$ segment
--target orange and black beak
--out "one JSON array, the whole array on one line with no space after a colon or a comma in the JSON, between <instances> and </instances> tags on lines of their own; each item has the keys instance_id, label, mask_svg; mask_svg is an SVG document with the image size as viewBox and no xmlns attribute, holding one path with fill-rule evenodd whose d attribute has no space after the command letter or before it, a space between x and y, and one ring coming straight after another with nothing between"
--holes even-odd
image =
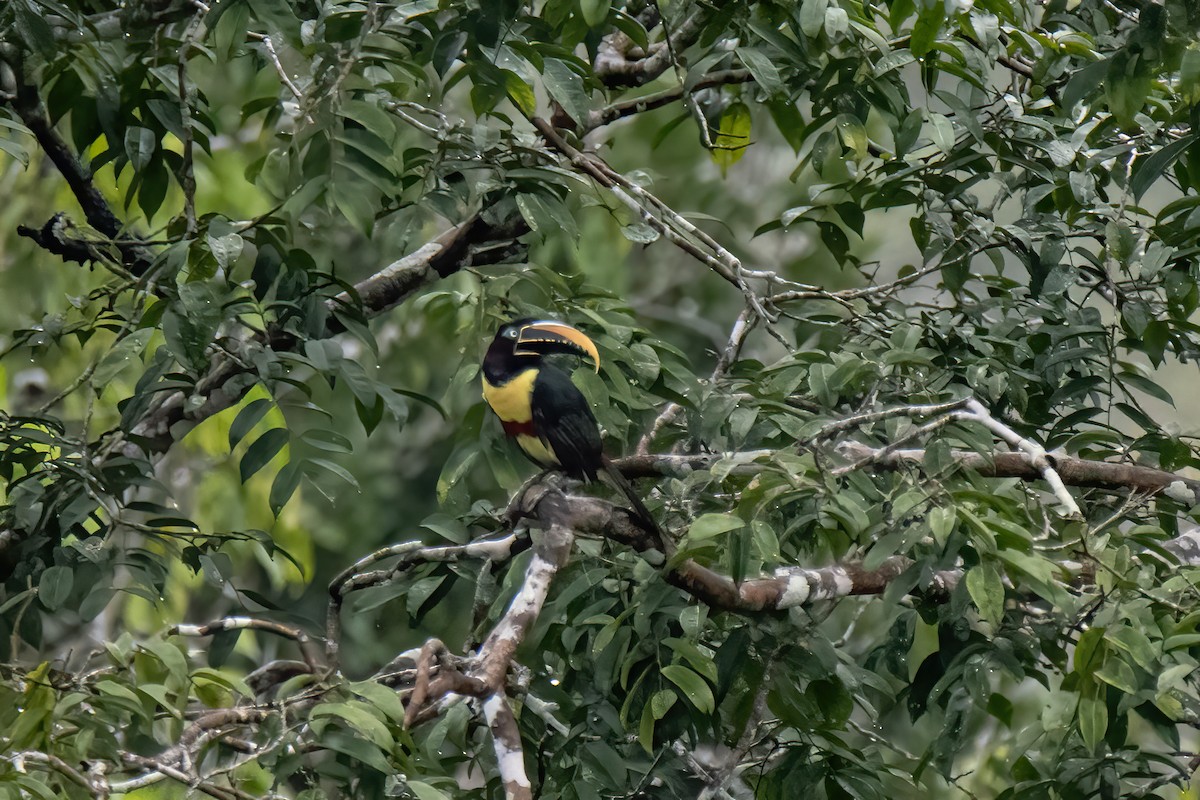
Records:
<instances>
[{"instance_id":1,"label":"orange and black beak","mask_svg":"<svg viewBox=\"0 0 1200 800\"><path fill-rule=\"evenodd\" d=\"M553 353L563 353L588 356L593 362L597 373L599 372L600 362L599 353L593 341L577 329L563 323L551 320L530 322L521 328L513 351L515 355L545 355Z\"/></svg>"}]
</instances>

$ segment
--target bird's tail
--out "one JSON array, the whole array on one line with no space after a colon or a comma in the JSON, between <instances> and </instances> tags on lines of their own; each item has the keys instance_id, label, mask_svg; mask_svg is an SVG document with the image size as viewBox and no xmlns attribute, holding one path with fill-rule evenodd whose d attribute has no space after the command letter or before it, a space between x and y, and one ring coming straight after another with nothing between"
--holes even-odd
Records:
<instances>
[{"instance_id":1,"label":"bird's tail","mask_svg":"<svg viewBox=\"0 0 1200 800\"><path fill-rule=\"evenodd\" d=\"M625 495L630 504L635 515L642 523L646 529L661 538L661 530L647 508L630 483L607 456L601 456L601 462L606 476L611 484Z\"/></svg>"}]
</instances>

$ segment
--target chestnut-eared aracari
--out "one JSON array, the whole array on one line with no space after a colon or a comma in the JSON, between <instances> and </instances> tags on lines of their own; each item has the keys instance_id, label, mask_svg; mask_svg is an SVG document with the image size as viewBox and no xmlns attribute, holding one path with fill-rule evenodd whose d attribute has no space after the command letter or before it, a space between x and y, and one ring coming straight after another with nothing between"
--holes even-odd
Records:
<instances>
[{"instance_id":1,"label":"chestnut-eared aracari","mask_svg":"<svg viewBox=\"0 0 1200 800\"><path fill-rule=\"evenodd\" d=\"M498 330L483 359L483 397L500 420L506 435L514 440L527 457L542 468L559 470L575 479L593 481L602 473L627 497L638 517L652 530L657 529L654 520L628 482L603 454L599 428L588 402L567 373L543 359L548 355L561 353L589 357L599 372L599 353L594 343L578 329L557 321L526 318L507 323Z\"/></svg>"}]
</instances>

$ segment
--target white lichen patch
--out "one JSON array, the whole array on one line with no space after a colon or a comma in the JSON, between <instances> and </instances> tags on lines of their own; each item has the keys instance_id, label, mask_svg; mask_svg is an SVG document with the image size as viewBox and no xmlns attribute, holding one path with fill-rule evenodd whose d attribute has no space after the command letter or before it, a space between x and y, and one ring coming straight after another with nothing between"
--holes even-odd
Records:
<instances>
[{"instance_id":1,"label":"white lichen patch","mask_svg":"<svg viewBox=\"0 0 1200 800\"><path fill-rule=\"evenodd\" d=\"M785 589L777 604L778 608L783 609L801 606L808 600L811 590L811 586L806 574L802 572L794 572L786 575L787 581Z\"/></svg>"},{"instance_id":2,"label":"white lichen patch","mask_svg":"<svg viewBox=\"0 0 1200 800\"><path fill-rule=\"evenodd\" d=\"M530 787L531 784L526 774L522 751L519 746L512 746L501 737L494 735L494 749L496 754L498 767L501 778L505 783L513 783L522 787ZM495 722L501 711L505 701L501 695L493 694L484 701L483 710L486 719L495 733Z\"/></svg>"},{"instance_id":3,"label":"white lichen patch","mask_svg":"<svg viewBox=\"0 0 1200 800\"><path fill-rule=\"evenodd\" d=\"M1167 485L1163 491L1165 495L1172 499L1182 503L1195 504L1197 500L1195 492L1182 480L1177 480Z\"/></svg>"}]
</instances>

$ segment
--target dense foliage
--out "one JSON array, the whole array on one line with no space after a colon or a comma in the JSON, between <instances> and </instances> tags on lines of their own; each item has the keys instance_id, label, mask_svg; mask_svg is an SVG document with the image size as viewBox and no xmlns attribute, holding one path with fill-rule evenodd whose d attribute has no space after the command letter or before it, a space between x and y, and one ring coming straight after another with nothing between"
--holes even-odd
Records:
<instances>
[{"instance_id":1,"label":"dense foliage","mask_svg":"<svg viewBox=\"0 0 1200 800\"><path fill-rule=\"evenodd\" d=\"M1200 9L1188 0L801 0L797 2L517 0L167 0L9 0L0 11L0 797L713 797L1192 797L1200 713L1200 540L1187 534L1199 512L1194 404L1200 212ZM666 536L633 530L604 487L536 484L478 395L479 355L495 328L517 315L568 319L597 341L603 368L575 373L606 434Z\"/></svg>"}]
</instances>

